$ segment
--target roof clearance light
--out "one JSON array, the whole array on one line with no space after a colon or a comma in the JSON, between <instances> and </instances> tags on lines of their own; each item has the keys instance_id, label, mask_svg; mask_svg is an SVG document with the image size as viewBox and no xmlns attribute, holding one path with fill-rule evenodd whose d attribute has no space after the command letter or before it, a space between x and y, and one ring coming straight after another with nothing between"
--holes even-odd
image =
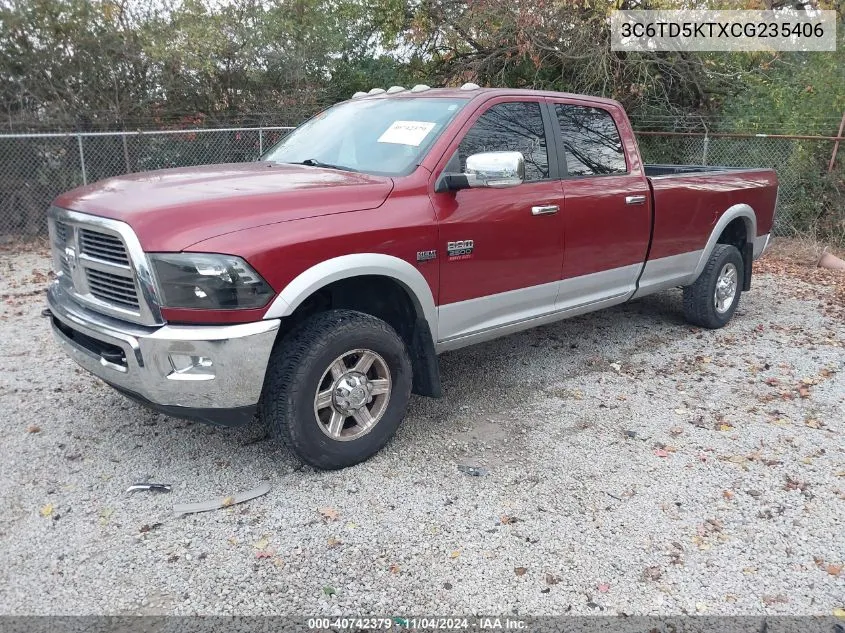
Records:
<instances>
[{"instance_id":1,"label":"roof clearance light","mask_svg":"<svg viewBox=\"0 0 845 633\"><path fill-rule=\"evenodd\" d=\"M362 91L357 91L352 95L352 99L358 99L367 96L367 93Z\"/></svg>"},{"instance_id":2,"label":"roof clearance light","mask_svg":"<svg viewBox=\"0 0 845 633\"><path fill-rule=\"evenodd\" d=\"M480 86L477 84L469 82L463 84L460 88L462 90L467 90L467 91L480 89Z\"/></svg>"},{"instance_id":3,"label":"roof clearance light","mask_svg":"<svg viewBox=\"0 0 845 633\"><path fill-rule=\"evenodd\" d=\"M386 92L383 88L373 88L368 93L369 95L373 95L382 94Z\"/></svg>"},{"instance_id":4,"label":"roof clearance light","mask_svg":"<svg viewBox=\"0 0 845 633\"><path fill-rule=\"evenodd\" d=\"M431 89L430 86L423 84L416 84L411 90L412 94L413 93L423 92Z\"/></svg>"},{"instance_id":5,"label":"roof clearance light","mask_svg":"<svg viewBox=\"0 0 845 633\"><path fill-rule=\"evenodd\" d=\"M401 86L395 85L386 90L387 94L393 94L405 91L406 89Z\"/></svg>"}]
</instances>

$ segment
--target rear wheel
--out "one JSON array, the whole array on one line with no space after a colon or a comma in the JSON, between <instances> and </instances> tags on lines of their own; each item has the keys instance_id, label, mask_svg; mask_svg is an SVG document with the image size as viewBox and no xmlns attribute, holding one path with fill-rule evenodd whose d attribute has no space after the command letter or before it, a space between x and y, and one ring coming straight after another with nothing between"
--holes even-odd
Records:
<instances>
[{"instance_id":1,"label":"rear wheel","mask_svg":"<svg viewBox=\"0 0 845 633\"><path fill-rule=\"evenodd\" d=\"M394 434L405 415L412 382L411 364L404 342L388 324L370 315L349 310L333 310L313 316L295 328L276 348L269 363L260 409L262 420L306 463L321 469L336 469L360 463L378 452Z\"/></svg>"},{"instance_id":2,"label":"rear wheel","mask_svg":"<svg viewBox=\"0 0 845 633\"><path fill-rule=\"evenodd\" d=\"M699 278L691 285L683 288L683 305L685 317L689 322L699 326L711 329L721 328L729 322L738 305L741 293L744 265L742 257L738 249L731 245L717 244Z\"/></svg>"}]
</instances>

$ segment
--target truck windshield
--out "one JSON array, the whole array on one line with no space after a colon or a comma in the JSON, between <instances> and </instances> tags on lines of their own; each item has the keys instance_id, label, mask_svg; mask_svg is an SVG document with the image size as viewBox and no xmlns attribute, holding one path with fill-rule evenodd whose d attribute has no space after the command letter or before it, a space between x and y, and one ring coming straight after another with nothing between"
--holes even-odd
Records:
<instances>
[{"instance_id":1,"label":"truck windshield","mask_svg":"<svg viewBox=\"0 0 845 633\"><path fill-rule=\"evenodd\" d=\"M465 104L467 99L398 97L344 102L328 109L307 121L283 139L263 156L262 160L278 163L292 163L392 176L408 174L419 164L434 141Z\"/></svg>"}]
</instances>

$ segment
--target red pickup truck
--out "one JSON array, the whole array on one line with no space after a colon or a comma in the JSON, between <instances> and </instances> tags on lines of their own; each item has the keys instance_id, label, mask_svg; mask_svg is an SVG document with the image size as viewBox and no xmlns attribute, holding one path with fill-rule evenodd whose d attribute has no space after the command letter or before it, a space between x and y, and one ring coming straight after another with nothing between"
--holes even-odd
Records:
<instances>
[{"instance_id":1,"label":"red pickup truck","mask_svg":"<svg viewBox=\"0 0 845 633\"><path fill-rule=\"evenodd\" d=\"M228 425L250 422L256 414L308 464L327 469L344 467L366 460L384 446L403 419L411 392L436 398L441 392L437 354L623 302L671 287L683 287L683 311L690 322L709 329L725 326L750 283L752 263L768 245L777 195L777 176L772 170L643 164L625 110L616 101L563 93L481 88L469 83L459 89L399 88L362 93L311 118L255 162L167 170L116 177L62 194L48 212L56 280L49 286L47 314L61 347L82 366L129 397L171 415Z\"/></svg>"}]
</instances>

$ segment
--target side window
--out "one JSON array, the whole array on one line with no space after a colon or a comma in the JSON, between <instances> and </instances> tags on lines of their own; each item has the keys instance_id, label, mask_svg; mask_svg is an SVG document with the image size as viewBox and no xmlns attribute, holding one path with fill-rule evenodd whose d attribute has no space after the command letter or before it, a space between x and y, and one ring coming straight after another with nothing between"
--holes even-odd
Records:
<instances>
[{"instance_id":1,"label":"side window","mask_svg":"<svg viewBox=\"0 0 845 633\"><path fill-rule=\"evenodd\" d=\"M572 176L583 176L621 174L628 172L622 144L617 128L610 113L598 108L572 105L556 104L556 111L561 130L568 174Z\"/></svg>"},{"instance_id":2,"label":"side window","mask_svg":"<svg viewBox=\"0 0 845 633\"><path fill-rule=\"evenodd\" d=\"M460 173L465 170L467 157L475 153L501 151L520 151L525 159L526 182L549 179L549 164L544 126L539 103L533 102L508 102L492 106L477 120L461 142L457 151Z\"/></svg>"}]
</instances>

